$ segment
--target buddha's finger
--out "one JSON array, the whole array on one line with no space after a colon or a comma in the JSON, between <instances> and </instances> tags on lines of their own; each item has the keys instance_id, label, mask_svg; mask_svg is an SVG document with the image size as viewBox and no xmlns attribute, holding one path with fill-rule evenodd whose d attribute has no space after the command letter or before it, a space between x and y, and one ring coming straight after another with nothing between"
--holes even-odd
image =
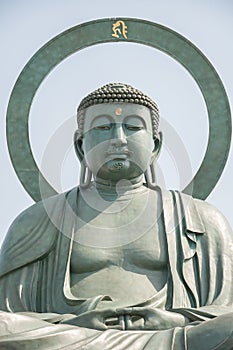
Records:
<instances>
[{"instance_id":1,"label":"buddha's finger","mask_svg":"<svg viewBox=\"0 0 233 350\"><path fill-rule=\"evenodd\" d=\"M125 321L123 316L118 316L120 317L111 317L107 319L106 319L104 323L107 329L112 329L125 330Z\"/></svg>"},{"instance_id":2,"label":"buddha's finger","mask_svg":"<svg viewBox=\"0 0 233 350\"><path fill-rule=\"evenodd\" d=\"M125 320L124 316L119 316L118 319L119 325L123 331L124 330L126 329Z\"/></svg>"},{"instance_id":3,"label":"buddha's finger","mask_svg":"<svg viewBox=\"0 0 233 350\"><path fill-rule=\"evenodd\" d=\"M145 328L145 321L143 317L133 316L134 317L127 315L125 317L125 329L128 330L144 330Z\"/></svg>"},{"instance_id":4,"label":"buddha's finger","mask_svg":"<svg viewBox=\"0 0 233 350\"><path fill-rule=\"evenodd\" d=\"M147 309L143 307L133 307L128 309L130 310L128 314L136 316L138 315L139 316L143 316L147 314L148 313L148 309Z\"/></svg>"},{"instance_id":5,"label":"buddha's finger","mask_svg":"<svg viewBox=\"0 0 233 350\"><path fill-rule=\"evenodd\" d=\"M116 309L116 314L119 315L130 315L132 314L132 310L133 308L131 307L129 308L120 308Z\"/></svg>"},{"instance_id":6,"label":"buddha's finger","mask_svg":"<svg viewBox=\"0 0 233 350\"><path fill-rule=\"evenodd\" d=\"M148 312L148 310L144 308L140 307L132 307L130 308L122 308L116 309L116 313L119 315L126 315L141 316L141 317L145 316Z\"/></svg>"},{"instance_id":7,"label":"buddha's finger","mask_svg":"<svg viewBox=\"0 0 233 350\"><path fill-rule=\"evenodd\" d=\"M124 317L125 325L125 329L128 330L132 329L133 328L132 319L131 321L131 316L129 315L125 315Z\"/></svg>"},{"instance_id":8,"label":"buddha's finger","mask_svg":"<svg viewBox=\"0 0 233 350\"><path fill-rule=\"evenodd\" d=\"M105 320L105 322L104 322L107 327L110 328L125 330L125 323L124 316L119 316L115 317L111 317Z\"/></svg>"},{"instance_id":9,"label":"buddha's finger","mask_svg":"<svg viewBox=\"0 0 233 350\"><path fill-rule=\"evenodd\" d=\"M116 308L110 308L106 309L96 311L102 316L102 317L106 319L112 317L116 317L118 316L116 310Z\"/></svg>"},{"instance_id":10,"label":"buddha's finger","mask_svg":"<svg viewBox=\"0 0 233 350\"><path fill-rule=\"evenodd\" d=\"M106 326L110 326L119 325L119 318L117 317L110 317L106 319L105 320L104 322Z\"/></svg>"}]
</instances>

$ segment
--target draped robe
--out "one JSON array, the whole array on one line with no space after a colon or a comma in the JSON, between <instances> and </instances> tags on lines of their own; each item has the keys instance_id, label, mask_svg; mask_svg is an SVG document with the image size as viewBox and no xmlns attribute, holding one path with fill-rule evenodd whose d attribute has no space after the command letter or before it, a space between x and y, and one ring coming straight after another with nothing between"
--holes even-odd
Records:
<instances>
[{"instance_id":1,"label":"draped robe","mask_svg":"<svg viewBox=\"0 0 233 350\"><path fill-rule=\"evenodd\" d=\"M70 259L77 217L76 212L77 188L66 193L58 195L37 203L22 213L11 226L2 247L0 257L0 319L0 348L29 349L35 348L42 349L92 349L141 350L160 349L164 350L177 349L233 349L233 236L225 219L215 208L204 202L174 191L160 191L163 205L164 230L166 237L168 256L168 279L166 293L166 308L185 315L191 322L186 326L160 331L121 331L112 329L101 331L63 324L58 324L67 313L79 315L87 311L97 309L102 300L108 300L109 296L101 295L87 299L79 299L72 295L70 287ZM144 306L154 306L155 297L142 302Z\"/></svg>"}]
</instances>

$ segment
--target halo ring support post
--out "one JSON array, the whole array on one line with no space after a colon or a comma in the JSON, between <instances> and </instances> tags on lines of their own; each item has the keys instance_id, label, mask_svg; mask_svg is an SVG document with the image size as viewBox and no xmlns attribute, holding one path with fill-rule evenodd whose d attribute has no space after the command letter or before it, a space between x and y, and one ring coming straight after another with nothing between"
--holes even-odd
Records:
<instances>
[{"instance_id":1,"label":"halo ring support post","mask_svg":"<svg viewBox=\"0 0 233 350\"><path fill-rule=\"evenodd\" d=\"M211 192L220 178L228 157L231 138L231 116L229 102L223 85L217 73L212 65L199 49L184 37L172 30L162 25L140 19L128 18L114 18L112 19L100 19L84 23L68 29L51 40L38 50L25 66L18 78L11 94L7 112L7 141L12 163L18 177L25 189L35 201L41 200L40 186L43 185L43 196L48 197L57 193L42 175L34 159L29 139L28 121L33 98L42 82L52 69L73 53L90 46L103 43L124 41L147 45L164 52L183 65L195 80L201 91L207 107L209 122L209 137L206 152L200 167L194 177L183 191L199 199L205 199Z\"/></svg>"}]
</instances>

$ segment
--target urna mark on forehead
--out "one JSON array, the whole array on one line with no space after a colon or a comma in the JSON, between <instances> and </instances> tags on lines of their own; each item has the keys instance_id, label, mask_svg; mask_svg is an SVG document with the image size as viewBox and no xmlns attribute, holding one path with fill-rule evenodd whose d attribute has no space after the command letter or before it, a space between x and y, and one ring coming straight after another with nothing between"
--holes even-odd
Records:
<instances>
[{"instance_id":1,"label":"urna mark on forehead","mask_svg":"<svg viewBox=\"0 0 233 350\"><path fill-rule=\"evenodd\" d=\"M154 139L158 137L159 116L159 112L157 104L149 97L139 90L127 84L119 83L110 83L103 86L92 92L82 99L77 110L77 117L79 132L82 134L84 126L84 122L85 110L89 107L104 104L106 107L106 104L116 104L115 114L120 116L123 112L124 105L130 105L135 104L138 106L142 106L146 107L150 110L151 114L151 118L153 134ZM123 106L119 106L120 103Z\"/></svg>"}]
</instances>

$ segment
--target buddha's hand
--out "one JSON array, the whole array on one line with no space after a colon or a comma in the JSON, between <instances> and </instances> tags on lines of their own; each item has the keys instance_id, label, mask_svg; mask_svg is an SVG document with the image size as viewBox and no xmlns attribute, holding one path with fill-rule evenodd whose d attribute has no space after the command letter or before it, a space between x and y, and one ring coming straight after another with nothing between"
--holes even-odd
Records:
<instances>
[{"instance_id":1,"label":"buddha's hand","mask_svg":"<svg viewBox=\"0 0 233 350\"><path fill-rule=\"evenodd\" d=\"M63 323L77 326L81 327L90 328L98 330L102 330L113 329L123 330L124 328L124 323L120 321L122 319L123 322L123 317L117 315L116 310L115 308L108 308L110 309L98 310L94 310L88 311L78 316L72 315L67 315L68 317L60 323Z\"/></svg>"},{"instance_id":2,"label":"buddha's hand","mask_svg":"<svg viewBox=\"0 0 233 350\"><path fill-rule=\"evenodd\" d=\"M131 308L125 308L117 309L116 311L119 317L124 317L124 325L125 325L124 329L129 330L163 330L172 328L180 326L181 327L185 326L188 320L182 315L178 313L168 311L149 307L133 307Z\"/></svg>"}]
</instances>

